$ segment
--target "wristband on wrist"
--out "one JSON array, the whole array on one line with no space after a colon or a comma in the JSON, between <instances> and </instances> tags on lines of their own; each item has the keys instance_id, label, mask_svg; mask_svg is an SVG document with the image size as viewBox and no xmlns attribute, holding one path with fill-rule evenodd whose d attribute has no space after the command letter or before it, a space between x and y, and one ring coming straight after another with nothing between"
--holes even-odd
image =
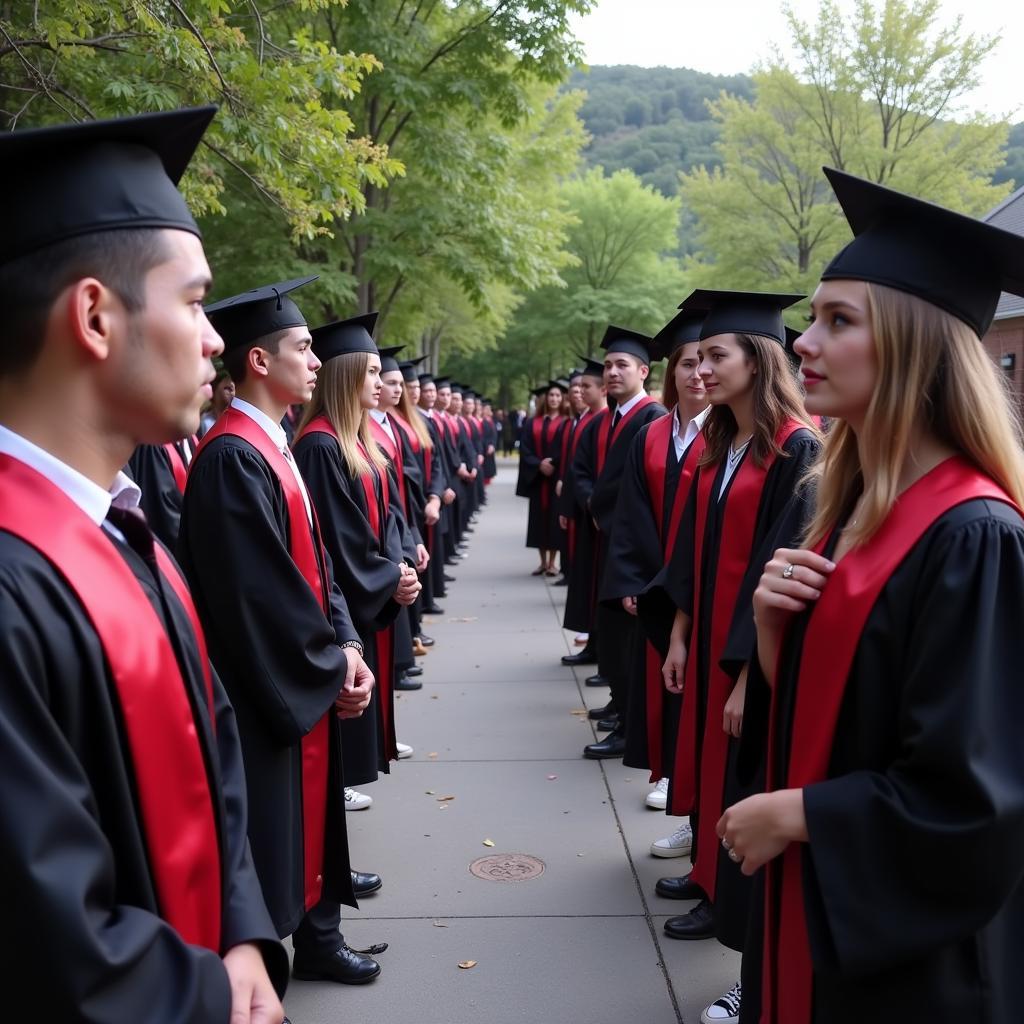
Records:
<instances>
[{"instance_id":1,"label":"wristband on wrist","mask_svg":"<svg viewBox=\"0 0 1024 1024\"><path fill-rule=\"evenodd\" d=\"M342 649L350 648L355 649L360 657L363 657L364 650L361 642L354 640L350 640L344 642L339 645Z\"/></svg>"}]
</instances>

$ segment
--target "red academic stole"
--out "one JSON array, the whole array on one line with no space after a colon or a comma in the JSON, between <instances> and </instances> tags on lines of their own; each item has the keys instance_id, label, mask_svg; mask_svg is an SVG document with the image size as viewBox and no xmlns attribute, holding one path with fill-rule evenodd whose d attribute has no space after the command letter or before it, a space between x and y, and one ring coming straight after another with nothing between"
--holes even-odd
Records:
<instances>
[{"instance_id":1,"label":"red academic stole","mask_svg":"<svg viewBox=\"0 0 1024 1024\"><path fill-rule=\"evenodd\" d=\"M424 484L429 485L432 478L432 449L424 447L419 437L409 422L398 413L392 412L391 416L393 423L397 423L401 430L413 453L418 456L422 452L424 464Z\"/></svg>"},{"instance_id":2,"label":"red academic stole","mask_svg":"<svg viewBox=\"0 0 1024 1024\"><path fill-rule=\"evenodd\" d=\"M673 434L674 416L668 415L654 421L647 429L644 441L643 463L647 487L666 565L671 555L691 484L705 446L703 433L699 432L684 454L677 488L672 505L668 523L664 523L665 489L669 457L675 458ZM645 645L647 728L648 749L653 782L660 779L668 766L662 764L662 738L665 694L662 670L662 657L648 640Z\"/></svg>"},{"instance_id":3,"label":"red academic stole","mask_svg":"<svg viewBox=\"0 0 1024 1024\"><path fill-rule=\"evenodd\" d=\"M380 710L382 728L388 760L397 760L397 748L393 709L393 677L394 625L375 631L374 638L377 660L377 705ZM387 472L378 473L361 441L356 441L359 451L371 466L370 471L359 475L366 503L368 520L379 546L385 529L386 519L390 504ZM325 416L318 416L308 423L301 436L314 432L325 433L338 440L338 435L331 421ZM376 479L380 480L380 500L377 495L375 485Z\"/></svg>"},{"instance_id":4,"label":"red academic stole","mask_svg":"<svg viewBox=\"0 0 1024 1024\"><path fill-rule=\"evenodd\" d=\"M604 467L607 452L614 441L629 420L640 410L653 403L654 399L645 393L642 398L622 417L616 426L614 432L611 432L611 423L614 415L612 412L602 420L598 427L596 462L596 475L600 476Z\"/></svg>"},{"instance_id":5,"label":"red academic stole","mask_svg":"<svg viewBox=\"0 0 1024 1024\"><path fill-rule=\"evenodd\" d=\"M901 495L880 529L865 545L852 549L838 563L811 614L800 658L791 749L786 788L800 788L826 779L835 731L849 674L864 626L888 580L931 526L949 510L965 502L983 497L1016 506L1000 486L958 456L942 462ZM811 1024L813 975L802 888L802 844L792 842L780 859L768 865L762 1024ZM778 878L782 882L778 916L771 896ZM827 536L814 549L820 553L825 549ZM769 791L777 786L769 779Z\"/></svg>"},{"instance_id":6,"label":"red academic stole","mask_svg":"<svg viewBox=\"0 0 1024 1024\"><path fill-rule=\"evenodd\" d=\"M167 633L134 575L99 528L58 488L37 471L10 456L0 455L0 527L36 549L53 565L74 592L99 639L112 676L125 727L145 841L160 914L187 943L221 951L221 859L213 798L186 684ZM159 544L153 545L161 575L175 593L190 619L203 674L212 728L214 723L213 692L205 641L193 602L178 570Z\"/></svg>"},{"instance_id":7,"label":"red academic stole","mask_svg":"<svg viewBox=\"0 0 1024 1024\"><path fill-rule=\"evenodd\" d=\"M735 682L718 664L725 647L741 583L751 560L756 522L763 488L775 457L771 455L760 469L747 454L734 477L725 500L711 618L705 719L698 723L697 645L704 626L701 620L701 586L708 511L719 498L714 492L718 466L701 466L697 481L697 513L694 540L694 573L695 587L692 628L684 680L683 702L673 775L673 814L686 813L698 805L700 812L696 857L691 875L713 901L715 895L718 843L715 827L721 814L729 739L722 726L724 708ZM801 421L788 420L778 430L774 442L781 448L793 433L805 426ZM703 730L699 766L696 762L698 729Z\"/></svg>"},{"instance_id":8,"label":"red academic stole","mask_svg":"<svg viewBox=\"0 0 1024 1024\"><path fill-rule=\"evenodd\" d=\"M289 524L289 553L330 620L329 596L325 591L321 570L323 551L319 528L314 511L311 525L300 488L285 457L263 429L243 412L230 405L202 439L192 465L214 438L224 435L236 436L247 442L264 458L279 480L287 505ZM304 853L304 898L307 911L318 902L321 896L327 810L329 749L329 720L333 711L331 707L302 740L302 774Z\"/></svg>"},{"instance_id":9,"label":"red academic stole","mask_svg":"<svg viewBox=\"0 0 1024 1024\"><path fill-rule=\"evenodd\" d=\"M371 433L374 439L391 460L395 468L399 497L403 511L408 514L409 510L407 504L404 472L400 434L396 431L394 440L389 436L381 424L376 421L372 416L368 416Z\"/></svg>"},{"instance_id":10,"label":"red academic stole","mask_svg":"<svg viewBox=\"0 0 1024 1024\"><path fill-rule=\"evenodd\" d=\"M562 417L535 416L531 425L534 447L536 453L542 462L545 458L553 433L549 432L548 426L554 427L556 433ZM540 474L540 489L541 509L546 512L549 507L553 488L553 477L546 477Z\"/></svg>"},{"instance_id":11,"label":"red academic stole","mask_svg":"<svg viewBox=\"0 0 1024 1024\"><path fill-rule=\"evenodd\" d=\"M169 442L161 446L167 456L175 483L180 493L184 493L187 477L187 465L180 451L175 443ZM198 444L198 439L193 435L187 442L181 442L191 444L194 453Z\"/></svg>"}]
</instances>

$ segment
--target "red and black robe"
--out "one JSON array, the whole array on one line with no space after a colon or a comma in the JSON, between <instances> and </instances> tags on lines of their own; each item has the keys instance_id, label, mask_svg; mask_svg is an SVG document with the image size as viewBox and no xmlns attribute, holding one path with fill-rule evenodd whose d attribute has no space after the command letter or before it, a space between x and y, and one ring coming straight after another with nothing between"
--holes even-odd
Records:
<instances>
[{"instance_id":1,"label":"red and black robe","mask_svg":"<svg viewBox=\"0 0 1024 1024\"><path fill-rule=\"evenodd\" d=\"M519 480L516 493L529 499L526 548L556 551L560 545L560 528L558 522L558 507L555 492L562 449L562 435L570 422L562 416L535 416L524 423L521 439ZM555 472L549 476L542 474L539 467L545 459L551 459Z\"/></svg>"}]
</instances>

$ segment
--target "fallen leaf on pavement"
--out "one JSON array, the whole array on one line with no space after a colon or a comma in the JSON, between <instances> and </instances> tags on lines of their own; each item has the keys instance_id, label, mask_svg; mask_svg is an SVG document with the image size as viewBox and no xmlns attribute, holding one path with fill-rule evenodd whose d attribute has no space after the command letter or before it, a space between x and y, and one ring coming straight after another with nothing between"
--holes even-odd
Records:
<instances>
[{"instance_id":1,"label":"fallen leaf on pavement","mask_svg":"<svg viewBox=\"0 0 1024 1024\"><path fill-rule=\"evenodd\" d=\"M587 709L573 709L570 713L575 716L584 716L588 714Z\"/></svg>"},{"instance_id":2,"label":"fallen leaf on pavement","mask_svg":"<svg viewBox=\"0 0 1024 1024\"><path fill-rule=\"evenodd\" d=\"M488 847L494 847L495 845L494 841L490 839L485 839L482 844Z\"/></svg>"},{"instance_id":3,"label":"fallen leaf on pavement","mask_svg":"<svg viewBox=\"0 0 1024 1024\"><path fill-rule=\"evenodd\" d=\"M477 961L473 960L466 960L458 963L458 967L461 969L471 969L477 965Z\"/></svg>"},{"instance_id":4,"label":"fallen leaf on pavement","mask_svg":"<svg viewBox=\"0 0 1024 1024\"><path fill-rule=\"evenodd\" d=\"M437 928L447 928L448 925L439 921L434 921L433 926Z\"/></svg>"},{"instance_id":5,"label":"fallen leaf on pavement","mask_svg":"<svg viewBox=\"0 0 1024 1024\"><path fill-rule=\"evenodd\" d=\"M551 781L557 780L558 776L555 774L549 774L547 777L548 780Z\"/></svg>"},{"instance_id":6,"label":"fallen leaf on pavement","mask_svg":"<svg viewBox=\"0 0 1024 1024\"><path fill-rule=\"evenodd\" d=\"M428 754L428 758L435 759L439 756L437 752L431 752L429 753Z\"/></svg>"},{"instance_id":7,"label":"fallen leaf on pavement","mask_svg":"<svg viewBox=\"0 0 1024 1024\"><path fill-rule=\"evenodd\" d=\"M435 795L436 791L430 790L428 790L424 792L427 795Z\"/></svg>"},{"instance_id":8,"label":"fallen leaf on pavement","mask_svg":"<svg viewBox=\"0 0 1024 1024\"><path fill-rule=\"evenodd\" d=\"M444 802L451 801L455 799L455 795L448 795L442 796L437 798L438 802Z\"/></svg>"}]
</instances>

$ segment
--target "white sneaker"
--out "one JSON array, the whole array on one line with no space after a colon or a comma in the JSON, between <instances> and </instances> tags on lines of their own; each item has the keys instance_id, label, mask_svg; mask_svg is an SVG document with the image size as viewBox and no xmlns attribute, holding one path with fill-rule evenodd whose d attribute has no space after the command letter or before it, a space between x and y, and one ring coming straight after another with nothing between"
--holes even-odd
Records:
<instances>
[{"instance_id":1,"label":"white sneaker","mask_svg":"<svg viewBox=\"0 0 1024 1024\"><path fill-rule=\"evenodd\" d=\"M366 809L371 806L373 801L372 797L366 794L359 792L354 789L346 787L344 791L345 805L346 811L356 811Z\"/></svg>"},{"instance_id":2,"label":"white sneaker","mask_svg":"<svg viewBox=\"0 0 1024 1024\"><path fill-rule=\"evenodd\" d=\"M702 1024L738 1024L741 1004L741 986L738 982L728 992L702 1011L701 1016Z\"/></svg>"},{"instance_id":3,"label":"white sneaker","mask_svg":"<svg viewBox=\"0 0 1024 1024\"><path fill-rule=\"evenodd\" d=\"M667 805L667 794L669 782L669 778L661 778L656 784L654 789L647 794L645 802L646 806L653 809L661 810L665 810Z\"/></svg>"},{"instance_id":4,"label":"white sneaker","mask_svg":"<svg viewBox=\"0 0 1024 1024\"><path fill-rule=\"evenodd\" d=\"M407 759L412 757L414 753L414 747L396 741L397 753L398 759Z\"/></svg>"},{"instance_id":5,"label":"white sneaker","mask_svg":"<svg viewBox=\"0 0 1024 1024\"><path fill-rule=\"evenodd\" d=\"M650 851L653 856L664 858L669 858L683 856L691 851L693 838L691 827L687 819L671 836L655 841L651 846Z\"/></svg>"}]
</instances>

